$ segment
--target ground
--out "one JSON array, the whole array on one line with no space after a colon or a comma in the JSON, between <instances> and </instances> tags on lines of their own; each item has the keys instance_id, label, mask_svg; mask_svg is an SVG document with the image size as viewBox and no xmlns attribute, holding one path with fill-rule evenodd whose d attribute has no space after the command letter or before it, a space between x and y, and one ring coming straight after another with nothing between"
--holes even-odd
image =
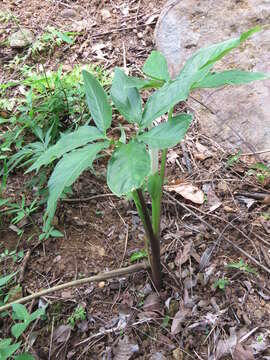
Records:
<instances>
[{"instance_id":1,"label":"ground","mask_svg":"<svg viewBox=\"0 0 270 360\"><path fill-rule=\"evenodd\" d=\"M195 120L183 144L170 151L168 156L167 183L163 199L161 248L163 272L163 286L159 294L155 291L149 274L145 271L121 278L65 289L26 304L29 312L47 303L46 318L33 323L23 337L25 348L38 359L226 359L269 359L270 291L269 281L270 267L270 215L269 211L270 181L269 176L260 176L259 170L251 170L254 164L263 163L258 155L239 154L233 157L211 139L201 133L199 121L195 114ZM2 256L1 267L2 276L18 269L21 287L19 297L28 295L39 290L106 271L130 265L130 255L143 248L144 238L143 229L133 204L127 200L117 198L110 193L104 177L106 158L96 164L94 173L84 173L73 187L72 202L63 199L58 206L53 225L65 235L61 238L51 238L40 244L32 223L23 224L24 233L20 238L10 225L10 217L3 217L1 227L1 251L18 249L31 256L15 262L9 257ZM70 71L75 65L98 64L110 71L116 66L125 67L133 74L137 73L153 48L154 29L163 1L67 1L3 0L0 9L13 15L0 23L0 76L2 84L20 79L20 73L13 59L26 54L28 50L11 49L6 42L9 35L22 27L32 30L36 38L50 26L62 31L73 31L79 33L74 44L61 44L48 53L26 57L24 63L37 69L41 63L46 71L57 70L61 63L64 71ZM19 169L9 175L3 197L21 198L23 186L30 176ZM0 323L0 338L10 337L12 318L4 317ZM68 319L80 305L84 316L73 324ZM43 205L33 216L34 225L39 227L45 209ZM204 196L204 204L197 204L194 198L195 194ZM194 112L189 103L180 105L182 110ZM193 185L191 195L186 195L187 184ZM31 191L23 189L28 201L32 198ZM175 186L182 185L181 191Z\"/></svg>"}]
</instances>

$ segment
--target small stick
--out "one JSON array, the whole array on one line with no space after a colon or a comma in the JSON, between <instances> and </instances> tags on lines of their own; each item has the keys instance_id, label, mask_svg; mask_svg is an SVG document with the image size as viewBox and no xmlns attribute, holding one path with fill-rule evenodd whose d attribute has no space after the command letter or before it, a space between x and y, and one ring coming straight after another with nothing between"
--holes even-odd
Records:
<instances>
[{"instance_id":1,"label":"small stick","mask_svg":"<svg viewBox=\"0 0 270 360\"><path fill-rule=\"evenodd\" d=\"M96 199L105 197L109 197L116 196L116 195L112 193L107 193L109 194L98 194L90 197L82 198L73 198L61 199L62 202L72 203L83 202L87 202Z\"/></svg>"},{"instance_id":2,"label":"small stick","mask_svg":"<svg viewBox=\"0 0 270 360\"><path fill-rule=\"evenodd\" d=\"M53 292L80 285L87 283L107 280L113 278L119 277L127 275L143 270L147 270L150 266L146 262L142 262L128 267L114 270L110 271L86 278L75 280L46 289L40 291L28 296L19 299L0 307L0 312L1 312L10 308L15 304L20 303L25 303L31 300L48 294Z\"/></svg>"}]
</instances>

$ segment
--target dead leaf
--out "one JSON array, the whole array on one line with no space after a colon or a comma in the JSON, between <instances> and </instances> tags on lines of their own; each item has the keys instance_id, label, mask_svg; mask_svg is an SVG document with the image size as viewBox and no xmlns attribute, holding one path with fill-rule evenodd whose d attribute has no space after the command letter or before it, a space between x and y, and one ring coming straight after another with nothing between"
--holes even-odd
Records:
<instances>
[{"instance_id":1,"label":"dead leaf","mask_svg":"<svg viewBox=\"0 0 270 360\"><path fill-rule=\"evenodd\" d=\"M211 187L208 191L207 196L207 202L210 208L210 212L214 211L215 210L220 207L222 203L221 202L217 196L212 188Z\"/></svg>"},{"instance_id":2,"label":"dead leaf","mask_svg":"<svg viewBox=\"0 0 270 360\"><path fill-rule=\"evenodd\" d=\"M180 249L176 256L175 260L174 261L176 265L176 266L180 267L181 266L187 262L191 255L192 247L192 242L187 242L189 243L186 243L182 251Z\"/></svg>"},{"instance_id":3,"label":"dead leaf","mask_svg":"<svg viewBox=\"0 0 270 360\"><path fill-rule=\"evenodd\" d=\"M162 312L160 299L158 295L155 293L151 293L153 294L148 295L145 300L143 307L143 310L146 312L154 312L156 311L160 313L161 312Z\"/></svg>"},{"instance_id":4,"label":"dead leaf","mask_svg":"<svg viewBox=\"0 0 270 360\"><path fill-rule=\"evenodd\" d=\"M171 192L175 192L179 194L186 199L191 201L194 203L199 204L203 204L204 202L204 195L203 191L189 183L183 183L179 184L172 184L164 187L167 191Z\"/></svg>"},{"instance_id":5,"label":"dead leaf","mask_svg":"<svg viewBox=\"0 0 270 360\"><path fill-rule=\"evenodd\" d=\"M58 344L65 343L68 341L71 334L72 327L69 325L60 325L54 332L53 336L54 342L55 340Z\"/></svg>"},{"instance_id":6,"label":"dead leaf","mask_svg":"<svg viewBox=\"0 0 270 360\"><path fill-rule=\"evenodd\" d=\"M127 360L131 359L133 355L139 351L139 347L137 343L132 339L129 336L125 335L123 339L119 339L117 346L113 349L114 359L117 360Z\"/></svg>"},{"instance_id":7,"label":"dead leaf","mask_svg":"<svg viewBox=\"0 0 270 360\"><path fill-rule=\"evenodd\" d=\"M181 326L183 322L184 322L186 318L190 313L191 310L183 307L176 313L171 326L171 334L174 335L178 334L181 330L182 326Z\"/></svg>"},{"instance_id":8,"label":"dead leaf","mask_svg":"<svg viewBox=\"0 0 270 360\"><path fill-rule=\"evenodd\" d=\"M232 355L233 360L255 360L255 359L251 350L247 349L244 349L244 348L241 343L237 343L237 344Z\"/></svg>"},{"instance_id":9,"label":"dead leaf","mask_svg":"<svg viewBox=\"0 0 270 360\"><path fill-rule=\"evenodd\" d=\"M196 144L197 152L194 153L194 157L196 160L203 161L208 158L213 156L212 152L205 146L197 142Z\"/></svg>"}]
</instances>

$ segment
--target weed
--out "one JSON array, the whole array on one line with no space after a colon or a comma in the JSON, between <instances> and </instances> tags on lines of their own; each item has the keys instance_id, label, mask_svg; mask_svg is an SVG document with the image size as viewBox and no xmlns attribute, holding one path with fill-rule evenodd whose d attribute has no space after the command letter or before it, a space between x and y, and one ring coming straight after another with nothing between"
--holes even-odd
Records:
<instances>
[{"instance_id":1,"label":"weed","mask_svg":"<svg viewBox=\"0 0 270 360\"><path fill-rule=\"evenodd\" d=\"M83 72L87 104L95 125L85 125L68 134L61 137L58 142L43 153L27 171L38 170L43 166L49 166L55 159L59 160L52 173L48 183L49 193L44 226L45 232L49 228L55 212L58 200L67 186L71 186L84 171L93 167L94 160L104 152L108 154L108 148L111 154L107 170L107 183L111 191L118 196L132 196L146 233L146 250L149 256L153 280L157 290L161 287L160 240L160 220L163 184L165 179L166 161L168 148L175 146L183 139L191 123L192 116L186 113L174 114L174 108L180 101L186 101L191 91L196 88L215 88L229 84L241 84L270 77L261 73L234 70L219 72L211 72L215 63L233 49L259 30L255 28L244 33L239 37L199 50L188 60L174 81L170 79L166 60L162 54L156 51L152 52L142 68L146 78L139 78L127 76L121 69L116 67L110 93L114 106L127 122L134 125L134 134L128 141L123 128L119 140L109 137L107 132L112 124L112 115L113 109L106 93L102 86L93 75L86 71ZM141 89L156 89L148 99L143 109L140 93ZM143 192L148 192L152 202L152 217L149 215ZM168 121L154 126L153 121L168 112ZM161 162L159 168L159 154L161 150Z\"/></svg>"},{"instance_id":2,"label":"weed","mask_svg":"<svg viewBox=\"0 0 270 360\"><path fill-rule=\"evenodd\" d=\"M225 290L225 287L230 283L228 279L225 278L221 278L221 279L216 280L214 284L214 287L215 289L219 288L221 290Z\"/></svg>"},{"instance_id":3,"label":"weed","mask_svg":"<svg viewBox=\"0 0 270 360\"><path fill-rule=\"evenodd\" d=\"M240 159L241 153L241 151L238 151L235 155L231 156L227 161L226 166L226 168L231 167L232 167L232 165L236 163Z\"/></svg>"},{"instance_id":4,"label":"weed","mask_svg":"<svg viewBox=\"0 0 270 360\"><path fill-rule=\"evenodd\" d=\"M134 262L135 262L144 258L147 258L148 256L147 252L145 251L147 250L139 250L141 251L137 251L132 254L130 258L131 263Z\"/></svg>"},{"instance_id":5,"label":"weed","mask_svg":"<svg viewBox=\"0 0 270 360\"><path fill-rule=\"evenodd\" d=\"M78 305L78 306L74 311L71 316L67 320L69 324L73 327L77 324L75 323L82 321L86 319L86 313L84 308L80 305Z\"/></svg>"},{"instance_id":6,"label":"weed","mask_svg":"<svg viewBox=\"0 0 270 360\"><path fill-rule=\"evenodd\" d=\"M266 165L262 163L256 163L249 168L252 168L248 171L248 175L254 175L256 176L258 181L262 184L264 184L266 180L270 177L270 165Z\"/></svg>"},{"instance_id":7,"label":"weed","mask_svg":"<svg viewBox=\"0 0 270 360\"><path fill-rule=\"evenodd\" d=\"M249 273L255 274L255 275L257 274L255 270L248 265L244 263L243 259L239 259L241 260L237 263L230 263L226 266L228 267L226 268L235 269Z\"/></svg>"}]
</instances>

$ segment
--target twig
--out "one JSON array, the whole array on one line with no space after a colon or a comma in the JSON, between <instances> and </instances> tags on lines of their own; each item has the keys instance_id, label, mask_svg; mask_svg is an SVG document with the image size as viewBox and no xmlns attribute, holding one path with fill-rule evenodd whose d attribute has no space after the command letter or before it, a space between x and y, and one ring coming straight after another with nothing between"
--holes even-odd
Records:
<instances>
[{"instance_id":1,"label":"twig","mask_svg":"<svg viewBox=\"0 0 270 360\"><path fill-rule=\"evenodd\" d=\"M255 152L248 153L244 153L239 155L240 157L243 156L249 156L253 155L258 154L270 153L270 149L264 149L266 150L257 151L254 153Z\"/></svg>"},{"instance_id":2,"label":"twig","mask_svg":"<svg viewBox=\"0 0 270 360\"><path fill-rule=\"evenodd\" d=\"M166 196L177 203L179 205L191 214L203 223L210 229L219 236L220 236L225 240L237 250L245 256L251 261L269 274L270 274L270 269L265 266L258 261L244 250L237 245L232 241L222 234L210 224L188 207L176 199L171 195L169 193L165 192Z\"/></svg>"},{"instance_id":3,"label":"twig","mask_svg":"<svg viewBox=\"0 0 270 360\"><path fill-rule=\"evenodd\" d=\"M89 197L83 198L73 198L65 199L61 199L62 202L72 203L83 202L87 202L96 199L106 197L110 197L114 196L115 197L116 195L112 193L107 193L109 194L100 194Z\"/></svg>"},{"instance_id":4,"label":"twig","mask_svg":"<svg viewBox=\"0 0 270 360\"><path fill-rule=\"evenodd\" d=\"M189 156L184 142L182 140L181 145L181 146L185 162L186 167L187 167L188 172L189 176L192 172L192 168Z\"/></svg>"},{"instance_id":5,"label":"twig","mask_svg":"<svg viewBox=\"0 0 270 360\"><path fill-rule=\"evenodd\" d=\"M23 261L20 271L20 275L18 280L18 284L21 284L23 281L25 272L28 262L29 261L32 250L30 249L29 249L26 254Z\"/></svg>"},{"instance_id":6,"label":"twig","mask_svg":"<svg viewBox=\"0 0 270 360\"><path fill-rule=\"evenodd\" d=\"M255 193L251 192L252 193L248 192L246 192L240 191L242 192L237 192L233 194L237 196L242 196L250 198L257 200L265 201L269 196L269 194L267 193L261 193L253 192Z\"/></svg>"},{"instance_id":7,"label":"twig","mask_svg":"<svg viewBox=\"0 0 270 360\"><path fill-rule=\"evenodd\" d=\"M13 305L17 303L25 303L31 300L48 294L57 291L62 290L67 288L81 285L87 283L107 280L108 279L119 277L127 275L143 270L147 270L151 266L145 262L137 264L124 268L110 271L86 278L80 279L62 284L46 289L40 291L28 296L19 299L0 307L0 312L9 309Z\"/></svg>"}]
</instances>

